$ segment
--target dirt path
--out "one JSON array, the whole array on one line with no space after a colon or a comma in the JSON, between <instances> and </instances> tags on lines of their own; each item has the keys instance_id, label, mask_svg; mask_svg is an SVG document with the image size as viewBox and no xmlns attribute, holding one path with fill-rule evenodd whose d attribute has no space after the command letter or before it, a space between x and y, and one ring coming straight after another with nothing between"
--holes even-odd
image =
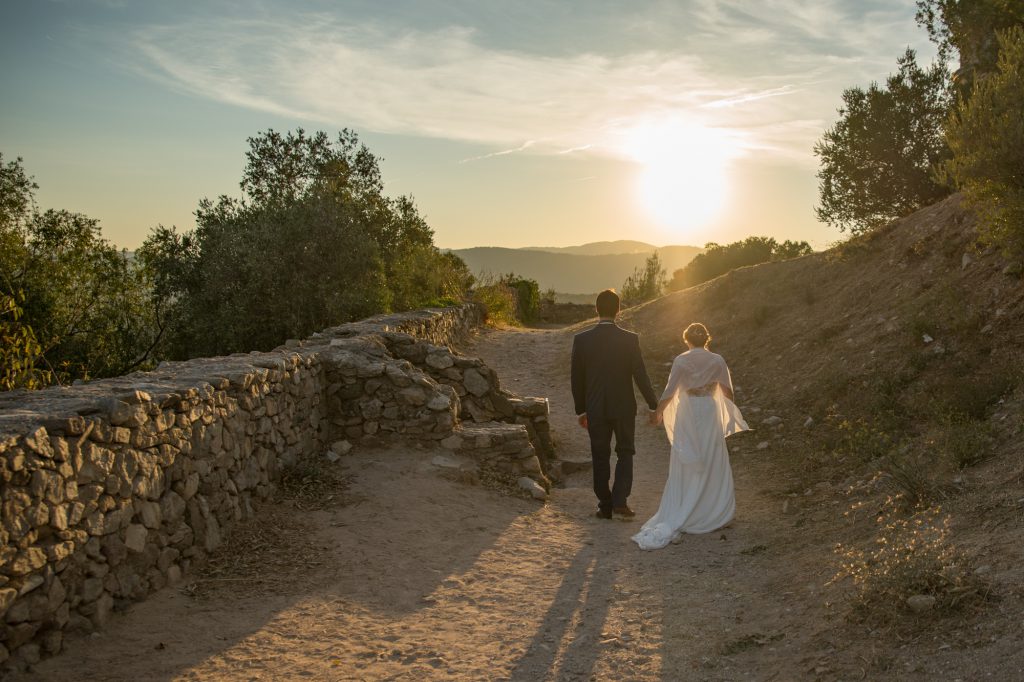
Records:
<instances>
[{"instance_id":1,"label":"dirt path","mask_svg":"<svg viewBox=\"0 0 1024 682\"><path fill-rule=\"evenodd\" d=\"M346 505L310 513L279 507L266 510L262 523L281 523L265 569L162 592L116 616L103 632L69 641L66 652L39 665L27 679L72 680L213 679L236 680L323 679L588 680L790 679L829 673L829 648L818 590L827 577L827 566L798 566L800 535L779 522L782 498L775 493L769 461L753 454L734 457L739 513L732 528L704 536L691 536L658 552L641 553L629 539L640 524L597 520L588 474L578 474L544 506L446 478L424 450L357 451L342 463L353 478ZM562 458L587 458L586 434L575 425L568 388L569 333L561 330L484 332L468 348L498 370L505 387L525 395L545 395L551 399L553 428ZM655 511L668 466L664 432L638 425L638 451L632 505L642 520ZM649 368L657 384L665 368Z\"/></svg>"}]
</instances>

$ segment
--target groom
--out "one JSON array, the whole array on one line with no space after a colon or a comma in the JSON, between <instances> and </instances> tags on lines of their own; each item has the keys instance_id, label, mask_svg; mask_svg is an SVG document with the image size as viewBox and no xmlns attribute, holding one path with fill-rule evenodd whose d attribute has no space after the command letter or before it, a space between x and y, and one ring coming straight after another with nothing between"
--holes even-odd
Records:
<instances>
[{"instance_id":1,"label":"groom","mask_svg":"<svg viewBox=\"0 0 1024 682\"><path fill-rule=\"evenodd\" d=\"M632 484L636 406L633 383L639 388L650 410L648 421L653 423L657 400L646 371L640 350L638 335L620 328L614 323L620 307L620 297L611 289L599 293L596 303L599 324L574 336L571 365L571 383L576 412L580 426L588 430L591 445L594 490L599 500L597 517L607 519L613 518L632 519L636 514L626 505ZM613 487L609 491L611 443L614 434L617 459Z\"/></svg>"}]
</instances>

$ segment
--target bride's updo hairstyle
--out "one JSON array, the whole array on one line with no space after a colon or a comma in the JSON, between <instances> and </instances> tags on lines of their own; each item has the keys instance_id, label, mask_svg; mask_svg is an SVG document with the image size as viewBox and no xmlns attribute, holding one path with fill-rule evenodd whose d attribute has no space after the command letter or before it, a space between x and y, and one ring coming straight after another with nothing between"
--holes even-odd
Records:
<instances>
[{"instance_id":1,"label":"bride's updo hairstyle","mask_svg":"<svg viewBox=\"0 0 1024 682\"><path fill-rule=\"evenodd\" d=\"M710 334L705 326L700 323L691 323L685 330L683 334L684 340L693 346L706 348L710 342L711 338Z\"/></svg>"}]
</instances>

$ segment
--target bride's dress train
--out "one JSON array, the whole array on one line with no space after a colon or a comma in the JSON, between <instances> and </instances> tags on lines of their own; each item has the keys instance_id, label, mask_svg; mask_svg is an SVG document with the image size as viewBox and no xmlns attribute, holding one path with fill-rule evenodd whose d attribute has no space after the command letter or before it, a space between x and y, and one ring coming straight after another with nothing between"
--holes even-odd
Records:
<instances>
[{"instance_id":1,"label":"bride's dress train","mask_svg":"<svg viewBox=\"0 0 1024 682\"><path fill-rule=\"evenodd\" d=\"M669 472L657 513L647 521L633 539L642 549L657 549L665 546L682 533L699 534L713 531L726 525L732 520L735 510L734 486L725 437L748 428L735 404L725 396L720 386L732 387L728 369L722 357L703 349L694 349L677 357L663 398L673 398L664 412L665 427L671 444Z\"/></svg>"}]
</instances>

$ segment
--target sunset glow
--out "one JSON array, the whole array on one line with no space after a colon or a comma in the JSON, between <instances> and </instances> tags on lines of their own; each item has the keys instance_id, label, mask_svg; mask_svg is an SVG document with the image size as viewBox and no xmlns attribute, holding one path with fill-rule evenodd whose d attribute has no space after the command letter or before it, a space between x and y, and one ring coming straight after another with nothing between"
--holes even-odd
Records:
<instances>
[{"instance_id":1,"label":"sunset glow","mask_svg":"<svg viewBox=\"0 0 1024 682\"><path fill-rule=\"evenodd\" d=\"M641 166L637 179L636 194L638 201L657 223L674 231L682 231L699 227L714 218L722 208L728 193L728 162L738 154L738 142L721 130L674 120L641 124L624 135L624 151Z\"/></svg>"}]
</instances>

